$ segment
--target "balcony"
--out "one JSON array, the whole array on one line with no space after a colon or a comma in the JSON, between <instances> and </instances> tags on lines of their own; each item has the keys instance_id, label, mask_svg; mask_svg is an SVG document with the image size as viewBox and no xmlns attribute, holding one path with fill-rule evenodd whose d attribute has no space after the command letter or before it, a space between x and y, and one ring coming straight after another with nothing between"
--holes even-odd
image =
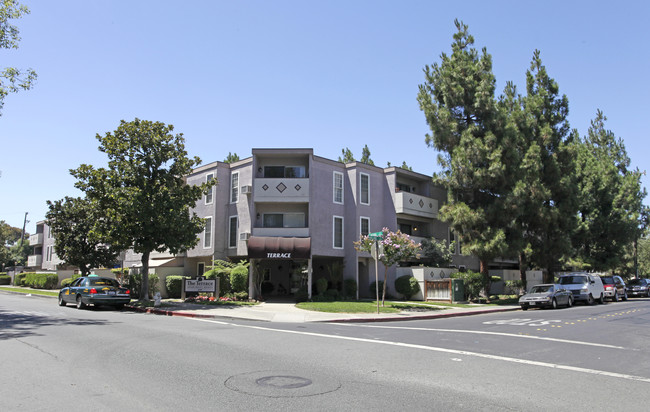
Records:
<instances>
[{"instance_id":1,"label":"balcony","mask_svg":"<svg viewBox=\"0 0 650 412\"><path fill-rule=\"evenodd\" d=\"M268 237L309 237L309 228L298 228L291 227L287 228L253 228L252 234L253 236Z\"/></svg>"},{"instance_id":2,"label":"balcony","mask_svg":"<svg viewBox=\"0 0 650 412\"><path fill-rule=\"evenodd\" d=\"M43 245L44 241L44 237L43 233L35 233L37 234L32 234L29 239L29 242L30 246L36 246Z\"/></svg>"},{"instance_id":3,"label":"balcony","mask_svg":"<svg viewBox=\"0 0 650 412\"><path fill-rule=\"evenodd\" d=\"M255 202L309 202L309 194L310 190L309 183L309 178L258 178L254 180L253 194Z\"/></svg>"},{"instance_id":4,"label":"balcony","mask_svg":"<svg viewBox=\"0 0 650 412\"><path fill-rule=\"evenodd\" d=\"M435 199L407 192L397 192L395 195L395 209L397 214L403 214L433 219L438 217L438 201Z\"/></svg>"},{"instance_id":5,"label":"balcony","mask_svg":"<svg viewBox=\"0 0 650 412\"><path fill-rule=\"evenodd\" d=\"M28 256L28 262L27 266L30 267L41 267L43 260L43 255L32 255ZM31 236L30 238L30 243L31 241Z\"/></svg>"}]
</instances>

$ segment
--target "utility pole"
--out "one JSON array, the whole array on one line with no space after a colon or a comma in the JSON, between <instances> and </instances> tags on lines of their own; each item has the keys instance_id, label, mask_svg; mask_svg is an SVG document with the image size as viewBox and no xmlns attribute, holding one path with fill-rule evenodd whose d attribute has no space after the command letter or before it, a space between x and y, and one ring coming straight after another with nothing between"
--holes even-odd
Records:
<instances>
[{"instance_id":1,"label":"utility pole","mask_svg":"<svg viewBox=\"0 0 650 412\"><path fill-rule=\"evenodd\" d=\"M20 247L22 247L24 241L26 225L27 221L27 218L28 212L25 212L24 222L22 230Z\"/></svg>"}]
</instances>

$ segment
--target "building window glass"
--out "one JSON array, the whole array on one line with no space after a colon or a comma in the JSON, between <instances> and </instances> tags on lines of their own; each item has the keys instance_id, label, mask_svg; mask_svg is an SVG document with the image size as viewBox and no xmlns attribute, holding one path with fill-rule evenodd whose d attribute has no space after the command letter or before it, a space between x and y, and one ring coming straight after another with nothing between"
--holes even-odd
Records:
<instances>
[{"instance_id":1,"label":"building window glass","mask_svg":"<svg viewBox=\"0 0 650 412\"><path fill-rule=\"evenodd\" d=\"M366 236L370 233L369 230L369 225L370 219L366 217L361 217L360 220L360 235L362 236Z\"/></svg>"},{"instance_id":2,"label":"building window glass","mask_svg":"<svg viewBox=\"0 0 650 412\"><path fill-rule=\"evenodd\" d=\"M333 203L343 204L343 174L338 172L333 172Z\"/></svg>"},{"instance_id":3,"label":"building window glass","mask_svg":"<svg viewBox=\"0 0 650 412\"><path fill-rule=\"evenodd\" d=\"M238 218L235 216L231 216L229 222L229 248L234 248L237 246Z\"/></svg>"},{"instance_id":4,"label":"building window glass","mask_svg":"<svg viewBox=\"0 0 650 412\"><path fill-rule=\"evenodd\" d=\"M342 249L344 245L343 240L343 217L334 216L333 225L333 247L337 249Z\"/></svg>"},{"instance_id":5,"label":"building window glass","mask_svg":"<svg viewBox=\"0 0 650 412\"><path fill-rule=\"evenodd\" d=\"M263 227L268 228L301 228L305 227L305 213L265 213L263 217Z\"/></svg>"},{"instance_id":6,"label":"building window glass","mask_svg":"<svg viewBox=\"0 0 650 412\"><path fill-rule=\"evenodd\" d=\"M230 203L234 203L238 202L239 188L239 173L237 172L231 175L231 190Z\"/></svg>"},{"instance_id":7,"label":"building window glass","mask_svg":"<svg viewBox=\"0 0 650 412\"><path fill-rule=\"evenodd\" d=\"M214 187L211 187L205 197L205 204L212 204L213 200L213 193ZM206 176L206 183L214 178L214 174L211 173Z\"/></svg>"},{"instance_id":8,"label":"building window glass","mask_svg":"<svg viewBox=\"0 0 650 412\"><path fill-rule=\"evenodd\" d=\"M367 174L363 174L363 172L360 176L360 203L363 204L368 205L369 203L369 175Z\"/></svg>"},{"instance_id":9,"label":"building window glass","mask_svg":"<svg viewBox=\"0 0 650 412\"><path fill-rule=\"evenodd\" d=\"M199 262L197 265L197 275L198 277L202 277L204 275L205 271L205 263L203 262Z\"/></svg>"},{"instance_id":10,"label":"building window glass","mask_svg":"<svg viewBox=\"0 0 650 412\"><path fill-rule=\"evenodd\" d=\"M264 166L264 178L306 178L305 170L305 166Z\"/></svg>"},{"instance_id":11,"label":"building window glass","mask_svg":"<svg viewBox=\"0 0 650 412\"><path fill-rule=\"evenodd\" d=\"M205 248L209 248L211 247L212 235L212 217L206 217L205 220L205 227L204 232L203 247Z\"/></svg>"}]
</instances>

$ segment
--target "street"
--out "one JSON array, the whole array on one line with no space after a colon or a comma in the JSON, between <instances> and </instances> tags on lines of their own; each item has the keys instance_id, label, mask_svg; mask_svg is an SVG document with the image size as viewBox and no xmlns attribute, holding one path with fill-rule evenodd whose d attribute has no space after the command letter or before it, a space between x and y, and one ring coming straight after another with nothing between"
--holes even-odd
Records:
<instances>
[{"instance_id":1,"label":"street","mask_svg":"<svg viewBox=\"0 0 650 412\"><path fill-rule=\"evenodd\" d=\"M176 410L180 409L241 410L578 410L597 407L602 410L647 410L644 399L650 389L650 299L631 299L626 302L552 310L534 310L421 321L340 324L322 323L291 324L171 317L105 309L78 310L72 307L57 307L56 299L0 293L0 360L3 370L0 380L0 410L57 410L80 408L98 410Z\"/></svg>"}]
</instances>

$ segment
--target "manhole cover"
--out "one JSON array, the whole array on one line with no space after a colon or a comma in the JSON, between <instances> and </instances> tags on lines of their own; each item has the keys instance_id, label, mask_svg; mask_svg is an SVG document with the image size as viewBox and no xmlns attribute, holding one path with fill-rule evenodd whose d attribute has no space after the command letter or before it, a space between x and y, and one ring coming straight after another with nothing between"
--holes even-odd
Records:
<instances>
[{"instance_id":1,"label":"manhole cover","mask_svg":"<svg viewBox=\"0 0 650 412\"><path fill-rule=\"evenodd\" d=\"M304 397L323 394L334 391L340 388L340 383L335 379L313 375L309 373L298 373L295 371L259 371L232 376L225 381L225 386L231 390L257 396L261 396L277 398Z\"/></svg>"}]
</instances>

